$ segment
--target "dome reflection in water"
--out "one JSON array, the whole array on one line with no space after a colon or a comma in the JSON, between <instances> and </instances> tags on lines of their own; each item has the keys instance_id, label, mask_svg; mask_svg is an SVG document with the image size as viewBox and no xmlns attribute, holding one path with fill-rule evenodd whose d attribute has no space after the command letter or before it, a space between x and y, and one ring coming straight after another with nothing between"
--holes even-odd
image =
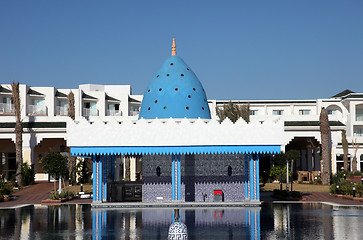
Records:
<instances>
[{"instance_id":1,"label":"dome reflection in water","mask_svg":"<svg viewBox=\"0 0 363 240\"><path fill-rule=\"evenodd\" d=\"M187 240L188 238L188 232L187 227L184 223L180 222L180 220L179 209L174 209L174 222L170 225L168 233L168 240L178 240L176 239Z\"/></svg>"}]
</instances>

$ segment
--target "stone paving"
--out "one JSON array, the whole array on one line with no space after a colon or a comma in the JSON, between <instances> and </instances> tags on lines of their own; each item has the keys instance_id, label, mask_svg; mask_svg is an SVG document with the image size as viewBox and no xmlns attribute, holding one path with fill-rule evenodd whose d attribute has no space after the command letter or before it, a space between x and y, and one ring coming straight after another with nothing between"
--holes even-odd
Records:
<instances>
[{"instance_id":1,"label":"stone paving","mask_svg":"<svg viewBox=\"0 0 363 240\"><path fill-rule=\"evenodd\" d=\"M36 183L30 186L25 187L22 189L13 193L12 195L14 199L10 201L0 202L0 208L12 208L18 206L33 204L41 204L41 201L46 199L49 197L49 193L54 190L54 183L50 183L46 182L47 183ZM93 201L90 199L74 199L74 200L66 202L67 203L90 203Z\"/></svg>"},{"instance_id":2,"label":"stone paving","mask_svg":"<svg viewBox=\"0 0 363 240\"><path fill-rule=\"evenodd\" d=\"M13 193L14 199L10 201L0 202L0 208L14 208L14 207L32 204L41 204L41 201L48 198L49 194L54 188L54 183L37 183L33 185L24 188L20 190ZM313 193L304 194L302 202L327 202L333 204L352 206L353 205L359 206L363 206L363 202L344 199L338 198L329 194L325 192L323 193L315 192ZM62 204L91 204L93 199L75 199L70 201L65 202ZM271 192L261 192L261 201L266 202L276 202L271 196ZM198 203L191 203L190 206L198 205ZM145 203L137 203L137 205L142 205ZM225 203L220 205L222 206L226 204L228 205L230 203ZM146 203L144 204L150 205L150 203ZM189 203L181 203L185 205ZM123 204L118 203L119 206ZM238 204L242 204L242 202ZM113 205L113 203L109 205Z\"/></svg>"}]
</instances>

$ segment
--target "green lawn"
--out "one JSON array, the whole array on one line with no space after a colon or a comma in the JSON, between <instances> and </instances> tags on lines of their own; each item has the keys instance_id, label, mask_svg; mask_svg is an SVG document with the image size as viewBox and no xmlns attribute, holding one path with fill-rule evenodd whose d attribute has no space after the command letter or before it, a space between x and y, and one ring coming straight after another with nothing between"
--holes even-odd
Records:
<instances>
[{"instance_id":1,"label":"green lawn","mask_svg":"<svg viewBox=\"0 0 363 240\"><path fill-rule=\"evenodd\" d=\"M66 191L74 192L76 194L81 191L81 185L75 185L71 186L67 186L63 189ZM86 192L92 192L92 184L83 184L83 191Z\"/></svg>"},{"instance_id":2,"label":"green lawn","mask_svg":"<svg viewBox=\"0 0 363 240\"><path fill-rule=\"evenodd\" d=\"M295 191L299 191L304 193L315 192L329 192L330 185L326 185L308 184L300 184L294 183L293 186L293 190ZM261 191L272 191L275 189L280 189L280 184L278 183L267 183L263 186L263 188L261 184ZM284 184L282 184L282 189L285 190L286 188L286 183ZM290 188L291 184L290 186L289 184L289 190Z\"/></svg>"}]
</instances>

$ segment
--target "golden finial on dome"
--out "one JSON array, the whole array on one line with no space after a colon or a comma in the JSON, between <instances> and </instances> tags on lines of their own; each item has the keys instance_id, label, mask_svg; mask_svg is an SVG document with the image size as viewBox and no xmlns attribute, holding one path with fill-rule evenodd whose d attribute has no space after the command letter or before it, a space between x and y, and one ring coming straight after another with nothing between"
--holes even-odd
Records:
<instances>
[{"instance_id":1,"label":"golden finial on dome","mask_svg":"<svg viewBox=\"0 0 363 240\"><path fill-rule=\"evenodd\" d=\"M173 56L176 55L176 49L175 38L173 38L172 51L171 55Z\"/></svg>"}]
</instances>

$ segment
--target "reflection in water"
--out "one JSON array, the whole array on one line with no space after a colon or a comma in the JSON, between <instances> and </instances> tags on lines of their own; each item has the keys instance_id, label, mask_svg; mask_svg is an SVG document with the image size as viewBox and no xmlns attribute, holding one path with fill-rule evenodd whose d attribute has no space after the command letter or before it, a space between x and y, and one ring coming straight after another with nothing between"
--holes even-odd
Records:
<instances>
[{"instance_id":1,"label":"reflection in water","mask_svg":"<svg viewBox=\"0 0 363 240\"><path fill-rule=\"evenodd\" d=\"M363 208L350 208L334 207L318 204L263 204L262 208L256 208L180 209L180 221L187 224L189 239L303 239L307 238L316 239L360 239L363 227ZM68 239L72 240L85 239L167 239L169 227L173 220L173 209L129 209L119 210L113 209L107 210L91 209L90 205L62 205L58 206L35 206L13 209L0 210L0 239Z\"/></svg>"},{"instance_id":2,"label":"reflection in water","mask_svg":"<svg viewBox=\"0 0 363 240\"><path fill-rule=\"evenodd\" d=\"M168 232L168 240L174 240L178 239L183 240L188 240L188 232L187 227L184 223L180 222L180 218L179 209L174 209L173 217L174 217L173 223L170 226Z\"/></svg>"}]
</instances>

